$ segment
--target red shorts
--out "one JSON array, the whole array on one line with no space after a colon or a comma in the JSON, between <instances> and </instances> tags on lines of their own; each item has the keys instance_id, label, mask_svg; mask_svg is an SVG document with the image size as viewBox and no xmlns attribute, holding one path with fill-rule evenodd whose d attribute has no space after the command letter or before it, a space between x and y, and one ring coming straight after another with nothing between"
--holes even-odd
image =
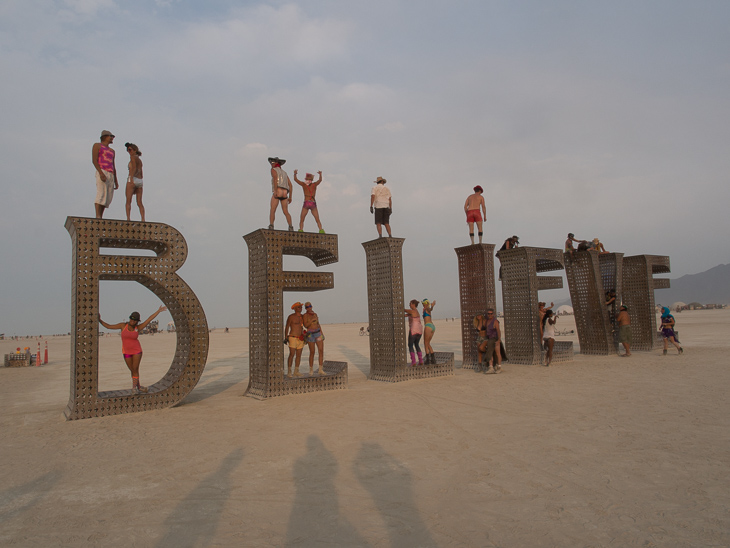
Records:
<instances>
[{"instance_id":1,"label":"red shorts","mask_svg":"<svg viewBox=\"0 0 730 548\"><path fill-rule=\"evenodd\" d=\"M482 222L483 222L483 220L480 209L475 209L477 210L468 210L467 213L467 223Z\"/></svg>"}]
</instances>

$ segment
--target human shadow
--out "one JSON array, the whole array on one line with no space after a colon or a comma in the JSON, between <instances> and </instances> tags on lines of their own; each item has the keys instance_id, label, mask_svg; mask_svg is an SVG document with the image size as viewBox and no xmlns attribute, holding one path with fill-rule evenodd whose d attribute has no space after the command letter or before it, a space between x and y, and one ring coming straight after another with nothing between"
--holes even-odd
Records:
<instances>
[{"instance_id":1,"label":"human shadow","mask_svg":"<svg viewBox=\"0 0 730 548\"><path fill-rule=\"evenodd\" d=\"M201 401L217 395L223 392L229 388L244 381L248 376L248 367L241 367L241 361L246 358L248 353L216 361L206 365L206 371L210 372L218 367L232 366L231 371L216 379L206 383L204 386L197 386L177 405L180 406Z\"/></svg>"},{"instance_id":2,"label":"human shadow","mask_svg":"<svg viewBox=\"0 0 730 548\"><path fill-rule=\"evenodd\" d=\"M168 547L185 548L197 546L207 546L211 544L214 538L224 507L232 489L230 476L243 459L243 449L239 447L233 450L228 456L224 458L217 470L202 479L186 498L182 500L165 521L167 532L163 538L157 543L158 547Z\"/></svg>"},{"instance_id":3,"label":"human shadow","mask_svg":"<svg viewBox=\"0 0 730 548\"><path fill-rule=\"evenodd\" d=\"M318 436L310 435L307 440L307 452L294 462L293 471L296 493L288 525L285 546L304 546L323 545L356 547L357 546L369 546L367 542L347 519L340 514L338 498L334 483L338 465L333 455L324 445Z\"/></svg>"},{"instance_id":4,"label":"human shadow","mask_svg":"<svg viewBox=\"0 0 730 548\"><path fill-rule=\"evenodd\" d=\"M432 537L418 511L414 497L412 485L412 475L408 468L384 450L380 444L372 442L364 442L353 464L353 472L362 485L371 495L382 517L390 539L391 546L415 546L422 547L439 546Z\"/></svg>"},{"instance_id":5,"label":"human shadow","mask_svg":"<svg viewBox=\"0 0 730 548\"><path fill-rule=\"evenodd\" d=\"M18 486L7 489L0 493L0 523L4 522L17 516L36 505L39 501L50 492L53 487L61 478L61 473L58 471L51 471L35 479Z\"/></svg>"},{"instance_id":6,"label":"human shadow","mask_svg":"<svg viewBox=\"0 0 730 548\"><path fill-rule=\"evenodd\" d=\"M368 376L370 371L370 358L359 352L355 351L350 348L343 345L338 345L338 349L346 358L349 363L353 365L365 375Z\"/></svg>"}]
</instances>

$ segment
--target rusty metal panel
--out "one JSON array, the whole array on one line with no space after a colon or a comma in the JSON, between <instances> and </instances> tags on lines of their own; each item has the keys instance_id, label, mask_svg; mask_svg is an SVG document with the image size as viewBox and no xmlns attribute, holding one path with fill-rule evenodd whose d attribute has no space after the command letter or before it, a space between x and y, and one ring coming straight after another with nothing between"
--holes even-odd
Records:
<instances>
[{"instance_id":1,"label":"rusty metal panel","mask_svg":"<svg viewBox=\"0 0 730 548\"><path fill-rule=\"evenodd\" d=\"M544 352L540 338L540 332L538 308L538 290L545 288L562 288L562 279L555 276L538 276L539 273L564 269L562 250L528 247L520 247L514 249L498 251L497 255L501 264L502 291L504 315L505 349L511 363L532 365L543 363ZM573 360L572 341L556 341L553 350L553 363Z\"/></svg>"},{"instance_id":2,"label":"rusty metal panel","mask_svg":"<svg viewBox=\"0 0 730 548\"><path fill-rule=\"evenodd\" d=\"M605 293L600 263L600 256L598 251L579 251L564 254L566 274L572 303L581 354L600 355L616 354L617 349L614 342L613 332L608 310L605 304Z\"/></svg>"},{"instance_id":3,"label":"rusty metal panel","mask_svg":"<svg viewBox=\"0 0 730 548\"><path fill-rule=\"evenodd\" d=\"M651 350L661 345L661 341L657 336L657 331L654 289L669 287L669 279L654 279L654 274L670 273L670 261L668 256L642 255L623 257L623 303L627 306L630 318L632 337L631 350Z\"/></svg>"},{"instance_id":4,"label":"rusty metal panel","mask_svg":"<svg viewBox=\"0 0 730 548\"><path fill-rule=\"evenodd\" d=\"M285 320L283 301L283 291L308 292L334 288L334 275L330 272L299 272L283 270L283 255L297 255L307 257L318 267L338 262L338 237L334 234L320 234L261 229L244 236L249 252L249 381L246 395L260 399L298 393L347 388L348 372L346 362L325 361L323 368L326 374L291 378L286 376L284 370L285 365L283 339Z\"/></svg>"},{"instance_id":5,"label":"rusty metal panel","mask_svg":"<svg viewBox=\"0 0 730 548\"><path fill-rule=\"evenodd\" d=\"M494 273L494 244L476 244L467 246L455 248L458 259L461 319L462 339L462 368L473 369L478 365L478 353L476 343L478 333L473 326L473 320L475 316L482 314L489 308L496 310L496 299Z\"/></svg>"},{"instance_id":6,"label":"rusty metal panel","mask_svg":"<svg viewBox=\"0 0 730 548\"><path fill-rule=\"evenodd\" d=\"M403 279L402 250L404 239L387 237L362 243L366 253L369 322L370 330L370 355L371 367L368 379L394 382L453 374L454 366L453 353L434 352L436 363L412 366L407 361L407 335L405 327L404 312L405 308Z\"/></svg>"},{"instance_id":7,"label":"rusty metal panel","mask_svg":"<svg viewBox=\"0 0 730 548\"><path fill-rule=\"evenodd\" d=\"M180 402L196 385L205 367L209 345L208 326L203 309L193 291L176 273L187 258L187 245L181 233L169 225L158 223L68 217L65 226L71 236L73 249L72 272L72 306L71 393L65 415L68 420L122 414L170 407ZM149 387L147 394L132 394L132 389L98 392L98 344L99 280L119 280L136 281L151 290L167 307L176 325L177 346L171 366L162 379ZM100 254L101 247L153 250L157 257L111 255Z\"/></svg>"}]
</instances>

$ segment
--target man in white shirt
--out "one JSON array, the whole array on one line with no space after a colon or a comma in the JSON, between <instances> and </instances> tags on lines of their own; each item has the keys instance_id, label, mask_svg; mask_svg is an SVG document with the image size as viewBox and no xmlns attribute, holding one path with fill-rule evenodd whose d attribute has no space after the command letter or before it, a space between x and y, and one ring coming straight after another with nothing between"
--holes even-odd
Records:
<instances>
[{"instance_id":1,"label":"man in white shirt","mask_svg":"<svg viewBox=\"0 0 730 548\"><path fill-rule=\"evenodd\" d=\"M392 237L389 221L390 216L392 212L392 197L389 189L385 187L386 179L378 176L375 182L376 186L372 188L371 197L371 202L370 211L375 214L375 222L379 237L382 237L382 225L385 225L389 237Z\"/></svg>"}]
</instances>

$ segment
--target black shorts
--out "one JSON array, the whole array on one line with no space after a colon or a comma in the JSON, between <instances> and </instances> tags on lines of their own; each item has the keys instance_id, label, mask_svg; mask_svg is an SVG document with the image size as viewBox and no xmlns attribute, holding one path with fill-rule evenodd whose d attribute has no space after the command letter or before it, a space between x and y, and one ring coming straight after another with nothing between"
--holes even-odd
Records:
<instances>
[{"instance_id":1,"label":"black shorts","mask_svg":"<svg viewBox=\"0 0 730 548\"><path fill-rule=\"evenodd\" d=\"M390 208L375 208L375 224L389 224L390 212Z\"/></svg>"}]
</instances>

